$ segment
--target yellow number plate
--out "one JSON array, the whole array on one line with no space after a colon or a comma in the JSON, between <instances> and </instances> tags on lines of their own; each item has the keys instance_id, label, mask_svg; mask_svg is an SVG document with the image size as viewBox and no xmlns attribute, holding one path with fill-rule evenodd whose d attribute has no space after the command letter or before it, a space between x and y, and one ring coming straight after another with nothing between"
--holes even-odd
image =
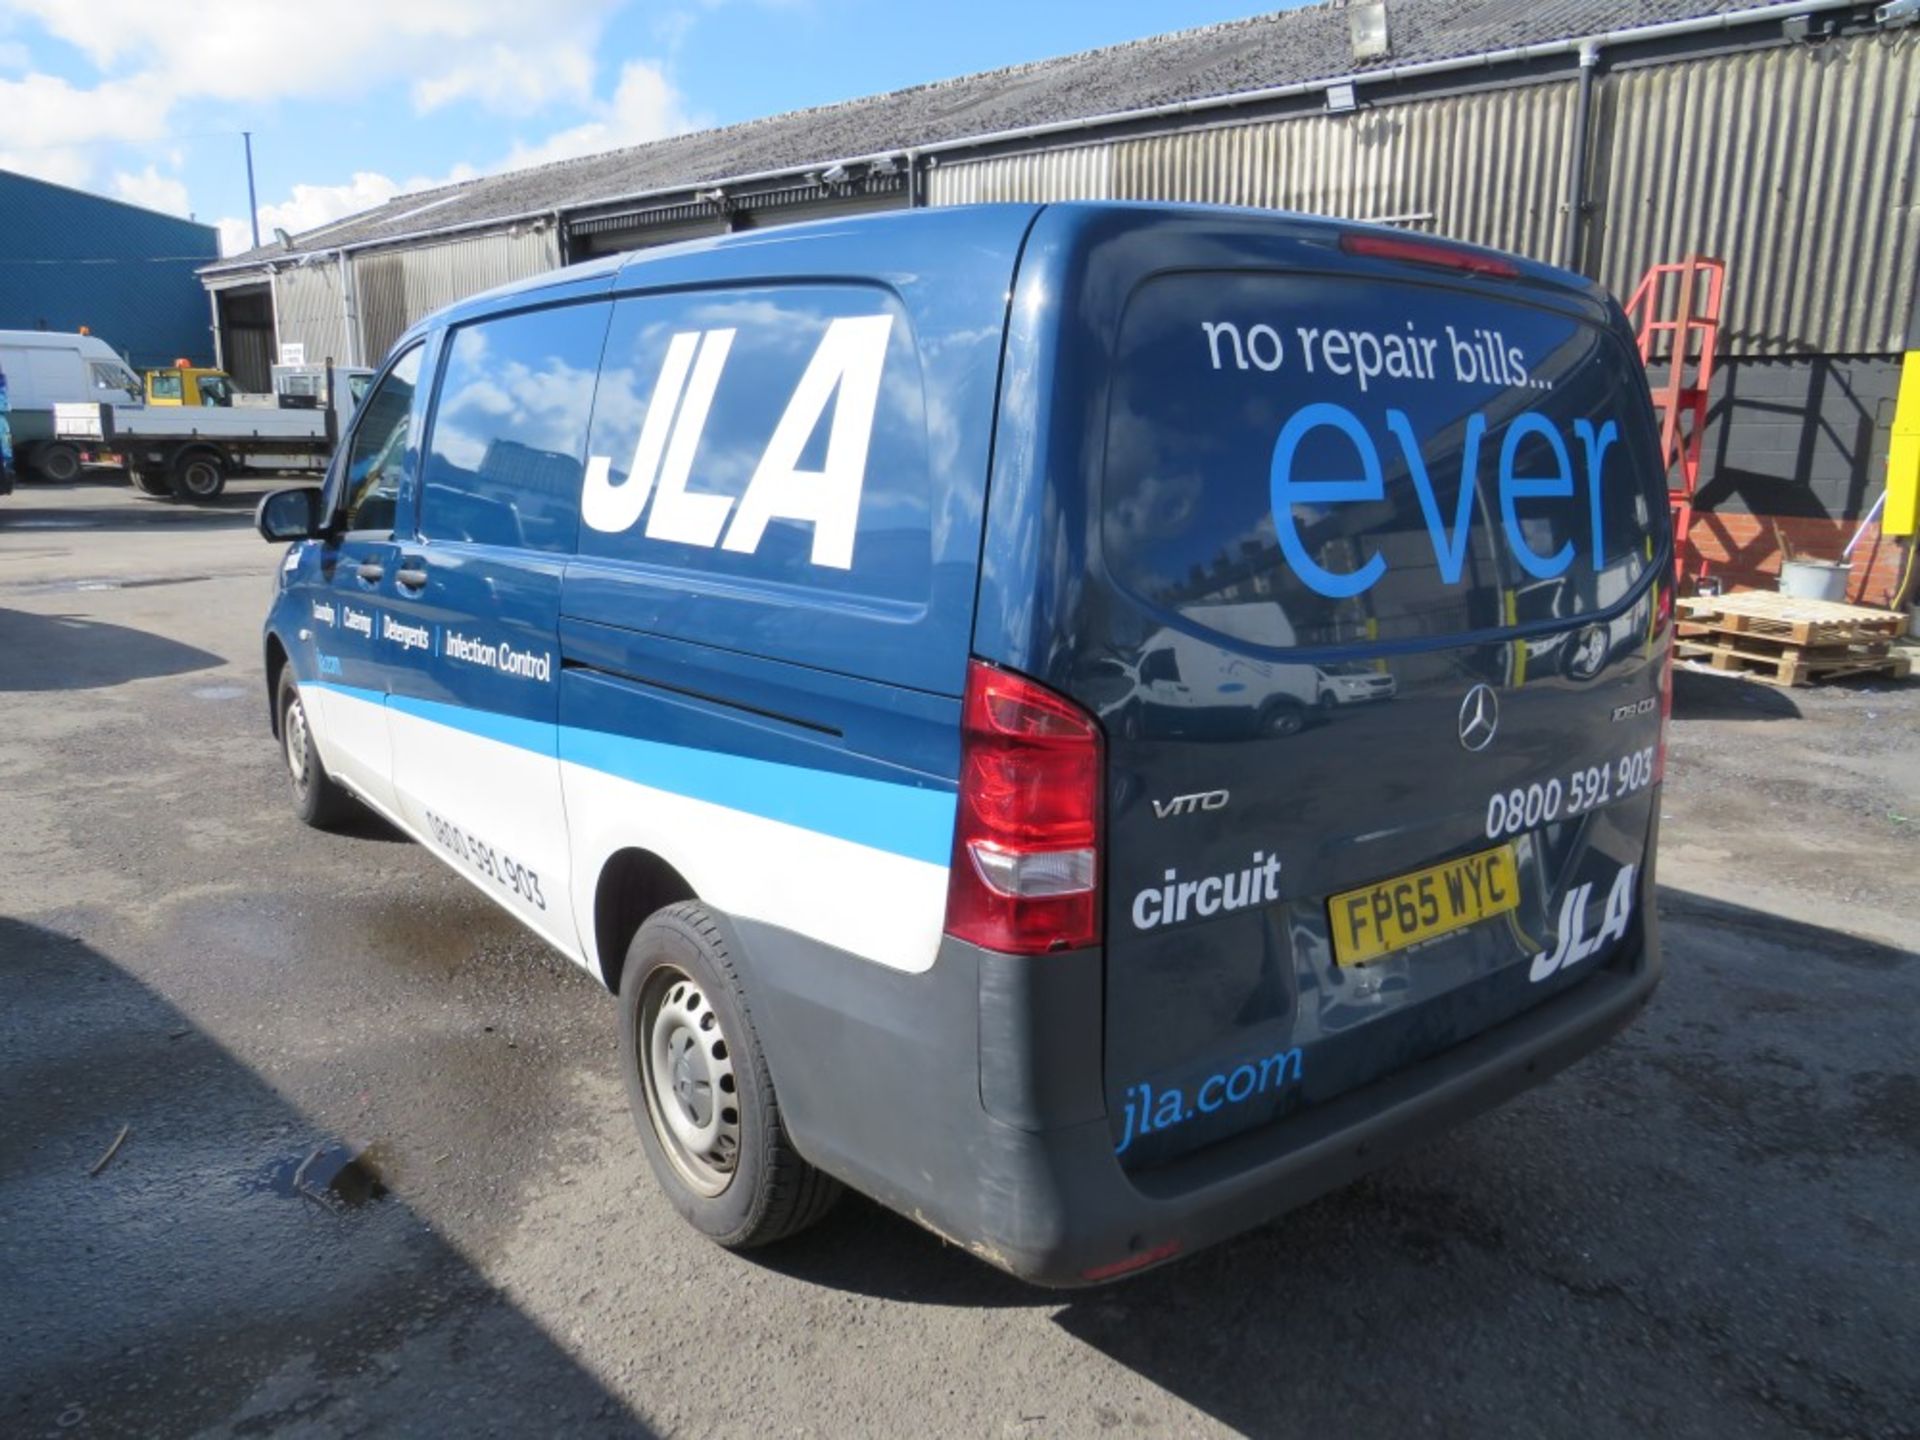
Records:
<instances>
[{"instance_id":1,"label":"yellow number plate","mask_svg":"<svg viewBox=\"0 0 1920 1440\"><path fill-rule=\"evenodd\" d=\"M1513 846L1502 846L1332 897L1327 907L1336 960L1343 965L1357 965L1516 908L1520 897Z\"/></svg>"}]
</instances>

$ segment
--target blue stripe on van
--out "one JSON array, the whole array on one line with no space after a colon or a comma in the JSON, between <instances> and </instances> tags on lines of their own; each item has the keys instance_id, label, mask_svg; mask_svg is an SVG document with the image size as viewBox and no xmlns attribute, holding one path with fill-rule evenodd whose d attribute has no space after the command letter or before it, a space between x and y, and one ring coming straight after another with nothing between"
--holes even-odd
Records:
<instances>
[{"instance_id":1,"label":"blue stripe on van","mask_svg":"<svg viewBox=\"0 0 1920 1440\"><path fill-rule=\"evenodd\" d=\"M547 756L556 758L629 781L941 866L949 864L956 805L954 793L690 747L666 744L581 728L561 727L504 714L322 682L307 682L307 688L332 691L393 708L426 721Z\"/></svg>"},{"instance_id":2,"label":"blue stripe on van","mask_svg":"<svg viewBox=\"0 0 1920 1440\"><path fill-rule=\"evenodd\" d=\"M386 702L390 708L432 722L549 757L556 756L555 728L553 724L486 710L400 695L388 695Z\"/></svg>"},{"instance_id":3,"label":"blue stripe on van","mask_svg":"<svg viewBox=\"0 0 1920 1440\"><path fill-rule=\"evenodd\" d=\"M560 730L560 758L616 777L942 866L949 863L956 807L954 794L829 771L567 727Z\"/></svg>"}]
</instances>

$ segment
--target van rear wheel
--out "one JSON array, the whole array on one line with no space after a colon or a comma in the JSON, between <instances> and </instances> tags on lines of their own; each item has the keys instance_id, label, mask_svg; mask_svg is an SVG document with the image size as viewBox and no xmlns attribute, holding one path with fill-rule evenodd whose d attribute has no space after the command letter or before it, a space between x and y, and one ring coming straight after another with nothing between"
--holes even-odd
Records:
<instances>
[{"instance_id":1,"label":"van rear wheel","mask_svg":"<svg viewBox=\"0 0 1920 1440\"><path fill-rule=\"evenodd\" d=\"M1289 737L1300 733L1306 726L1308 718L1306 709L1299 702L1283 698L1271 702L1261 713L1261 730L1265 736L1277 738Z\"/></svg>"},{"instance_id":2,"label":"van rear wheel","mask_svg":"<svg viewBox=\"0 0 1920 1440\"><path fill-rule=\"evenodd\" d=\"M802 1159L784 1129L773 1085L740 982L729 931L720 917L695 901L662 909L641 926L629 948L621 982L622 1064L631 1109L656 1180L676 1209L695 1227L726 1248L743 1249L783 1239L819 1221L839 1198L840 1184Z\"/></svg>"},{"instance_id":3,"label":"van rear wheel","mask_svg":"<svg viewBox=\"0 0 1920 1440\"><path fill-rule=\"evenodd\" d=\"M33 457L33 469L44 480L56 483L65 483L73 480L80 474L81 466L79 454L72 446L61 443L55 443L38 446Z\"/></svg>"},{"instance_id":4,"label":"van rear wheel","mask_svg":"<svg viewBox=\"0 0 1920 1440\"><path fill-rule=\"evenodd\" d=\"M171 482L164 472L130 467L128 473L130 485L141 494L155 498L169 498L173 493Z\"/></svg>"},{"instance_id":5,"label":"van rear wheel","mask_svg":"<svg viewBox=\"0 0 1920 1440\"><path fill-rule=\"evenodd\" d=\"M303 822L318 829L332 829L353 816L356 805L351 796L327 774L316 747L302 697L289 665L282 667L276 688L280 738L289 776L295 811Z\"/></svg>"}]
</instances>

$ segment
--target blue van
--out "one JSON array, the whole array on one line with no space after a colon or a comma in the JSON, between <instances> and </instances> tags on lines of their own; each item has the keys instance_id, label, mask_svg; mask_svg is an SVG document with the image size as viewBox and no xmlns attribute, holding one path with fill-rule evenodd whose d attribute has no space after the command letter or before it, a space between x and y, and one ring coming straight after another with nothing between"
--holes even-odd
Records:
<instances>
[{"instance_id":1,"label":"blue van","mask_svg":"<svg viewBox=\"0 0 1920 1440\"><path fill-rule=\"evenodd\" d=\"M401 338L360 408L325 484L267 496L258 528L287 548L264 638L267 688L300 817L324 827L363 804L401 828L619 996L626 1081L644 1150L674 1206L721 1245L751 1246L799 1231L850 1185L1022 1278L1068 1286L1127 1275L1261 1223L1552 1074L1626 1025L1659 977L1653 882L1671 628L1671 535L1647 387L1619 308L1594 284L1527 261L1390 230L1249 210L1069 203L923 210L734 236L566 269L450 307Z\"/></svg>"}]
</instances>

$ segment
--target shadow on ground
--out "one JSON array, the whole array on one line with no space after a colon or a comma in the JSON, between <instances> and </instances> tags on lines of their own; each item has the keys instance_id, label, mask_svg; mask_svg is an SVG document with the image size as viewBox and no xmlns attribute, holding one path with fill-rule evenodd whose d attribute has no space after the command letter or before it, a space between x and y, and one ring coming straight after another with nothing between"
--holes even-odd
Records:
<instances>
[{"instance_id":1,"label":"shadow on ground","mask_svg":"<svg viewBox=\"0 0 1920 1440\"><path fill-rule=\"evenodd\" d=\"M303 1433L648 1434L608 1392L392 1194L378 1196L377 1159L344 1183L337 1166L356 1138L322 1133L176 1008L88 945L28 923L0 917L0 998L9 1101L0 1108L0 1360L0 1431L13 1435L261 1434L294 1427Z\"/></svg>"},{"instance_id":2,"label":"shadow on ground","mask_svg":"<svg viewBox=\"0 0 1920 1440\"><path fill-rule=\"evenodd\" d=\"M1675 720L1784 720L1801 718L1801 709L1787 690L1732 674L1710 672L1676 664L1673 674L1674 685L1673 716Z\"/></svg>"},{"instance_id":3,"label":"shadow on ground","mask_svg":"<svg viewBox=\"0 0 1920 1440\"><path fill-rule=\"evenodd\" d=\"M1255 1232L1127 1283L1064 1295L1028 1289L862 1200L849 1203L817 1232L765 1255L768 1266L817 1284L938 1306L1059 1306L1054 1323L1122 1368L1243 1434L1352 1433L1357 1415L1374 1434L1898 1433L1920 1410L1920 1388L1909 1363L1917 1311L1909 1278L1920 1257L1901 1215L1920 1180L1920 1074L1910 1042L1910 1017L1920 993L1920 954L1679 891L1660 892L1668 975L1650 1010L1624 1035L1544 1087ZM1127 1383L1098 1424L1125 1427Z\"/></svg>"},{"instance_id":4,"label":"shadow on ground","mask_svg":"<svg viewBox=\"0 0 1920 1440\"><path fill-rule=\"evenodd\" d=\"M66 531L125 532L162 529L228 530L250 528L259 499L271 488L311 481L313 477L251 477L234 483L215 500L190 502L168 497L148 497L133 489L121 471L91 470L72 482L26 481L16 488L16 496L32 498L35 503L28 507L0 505L0 531ZM87 498L117 492L121 503L104 506ZM74 495L77 504L47 504L43 497ZM256 480L272 482L261 486Z\"/></svg>"},{"instance_id":5,"label":"shadow on ground","mask_svg":"<svg viewBox=\"0 0 1920 1440\"><path fill-rule=\"evenodd\" d=\"M139 629L67 615L43 615L0 607L0 692L68 691L111 687L135 680L188 673L223 666L226 661L210 652Z\"/></svg>"}]
</instances>

